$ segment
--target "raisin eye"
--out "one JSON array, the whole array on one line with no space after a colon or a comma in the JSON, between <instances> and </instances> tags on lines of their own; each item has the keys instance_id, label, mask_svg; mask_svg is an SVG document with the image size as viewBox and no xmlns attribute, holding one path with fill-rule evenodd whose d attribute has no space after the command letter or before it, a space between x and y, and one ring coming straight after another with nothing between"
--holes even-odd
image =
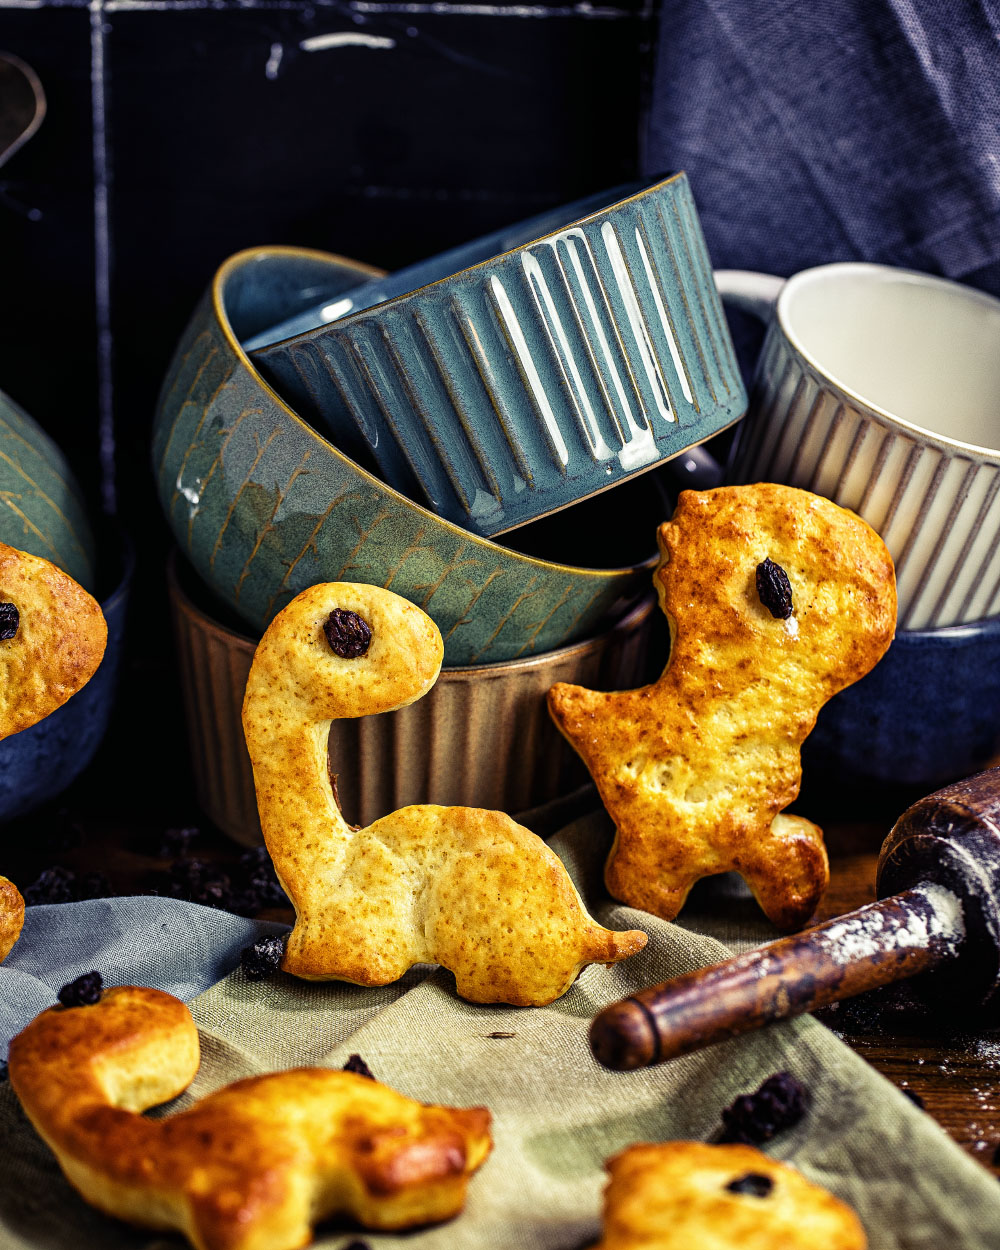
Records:
<instances>
[{"instance_id":1,"label":"raisin eye","mask_svg":"<svg viewBox=\"0 0 1000 1250\"><path fill-rule=\"evenodd\" d=\"M362 617L352 611L341 609L333 609L323 626L326 638L333 652L341 658L350 659L357 658L366 654L370 646L372 635L370 627Z\"/></svg>"},{"instance_id":2,"label":"raisin eye","mask_svg":"<svg viewBox=\"0 0 1000 1250\"><path fill-rule=\"evenodd\" d=\"M771 1178L763 1174L750 1172L728 1183L725 1188L729 1192L761 1198L768 1197L773 1187L773 1182Z\"/></svg>"},{"instance_id":3,"label":"raisin eye","mask_svg":"<svg viewBox=\"0 0 1000 1250\"><path fill-rule=\"evenodd\" d=\"M0 602L0 641L10 640L15 637L19 629L20 619L18 608L12 602Z\"/></svg>"},{"instance_id":4,"label":"raisin eye","mask_svg":"<svg viewBox=\"0 0 1000 1250\"><path fill-rule=\"evenodd\" d=\"M758 596L762 604L775 619L788 619L793 613L791 586L787 575L782 567L767 557L756 567L756 585Z\"/></svg>"}]
</instances>

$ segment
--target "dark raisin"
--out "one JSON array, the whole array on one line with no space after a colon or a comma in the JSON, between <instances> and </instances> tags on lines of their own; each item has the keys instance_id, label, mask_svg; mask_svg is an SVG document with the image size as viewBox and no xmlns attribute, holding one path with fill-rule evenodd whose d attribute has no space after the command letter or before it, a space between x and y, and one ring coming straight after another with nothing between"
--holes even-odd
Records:
<instances>
[{"instance_id":1,"label":"dark raisin","mask_svg":"<svg viewBox=\"0 0 1000 1250\"><path fill-rule=\"evenodd\" d=\"M241 965L247 980L254 981L262 980L270 974L278 970L284 952L285 940L282 936L272 935L261 939L252 945L244 948L241 954Z\"/></svg>"},{"instance_id":2,"label":"dark raisin","mask_svg":"<svg viewBox=\"0 0 1000 1250\"><path fill-rule=\"evenodd\" d=\"M768 557L756 567L756 589L761 602L775 619L788 619L792 614L792 592L789 580L783 568Z\"/></svg>"},{"instance_id":3,"label":"dark raisin","mask_svg":"<svg viewBox=\"0 0 1000 1250\"><path fill-rule=\"evenodd\" d=\"M163 833L158 853L161 858L187 858L190 854L190 844L200 833L198 826L186 826L178 828L168 828Z\"/></svg>"},{"instance_id":4,"label":"dark raisin","mask_svg":"<svg viewBox=\"0 0 1000 1250\"><path fill-rule=\"evenodd\" d=\"M371 1247L369 1243L361 1239L354 1239L345 1246L342 1250L371 1250Z\"/></svg>"},{"instance_id":5,"label":"dark raisin","mask_svg":"<svg viewBox=\"0 0 1000 1250\"><path fill-rule=\"evenodd\" d=\"M0 602L0 641L10 640L16 636L19 628L20 618L18 609L12 602Z\"/></svg>"},{"instance_id":6,"label":"dark raisin","mask_svg":"<svg viewBox=\"0 0 1000 1250\"><path fill-rule=\"evenodd\" d=\"M1000 1167L1000 1143L998 1143L994 1151L992 1162L994 1167Z\"/></svg>"},{"instance_id":7,"label":"dark raisin","mask_svg":"<svg viewBox=\"0 0 1000 1250\"><path fill-rule=\"evenodd\" d=\"M773 1188L773 1182L771 1178L763 1174L750 1172L726 1184L726 1190L733 1193L761 1198L767 1197Z\"/></svg>"},{"instance_id":8,"label":"dark raisin","mask_svg":"<svg viewBox=\"0 0 1000 1250\"><path fill-rule=\"evenodd\" d=\"M333 609L323 626L325 635L331 648L338 657L349 659L357 658L366 654L370 646L372 634L368 623L356 613L342 609Z\"/></svg>"},{"instance_id":9,"label":"dark raisin","mask_svg":"<svg viewBox=\"0 0 1000 1250\"><path fill-rule=\"evenodd\" d=\"M66 1007L93 1005L100 1001L103 985L102 975L97 971L91 971L80 976L60 989L57 995L59 1002Z\"/></svg>"},{"instance_id":10,"label":"dark raisin","mask_svg":"<svg viewBox=\"0 0 1000 1250\"><path fill-rule=\"evenodd\" d=\"M376 1079L367 1064L359 1054L354 1053L350 1055L343 1067L342 1071L354 1073L372 1080Z\"/></svg>"},{"instance_id":11,"label":"dark raisin","mask_svg":"<svg viewBox=\"0 0 1000 1250\"><path fill-rule=\"evenodd\" d=\"M908 1087L901 1087L901 1092L917 1107L922 1110L925 1109L925 1103L923 1098L915 1091Z\"/></svg>"},{"instance_id":12,"label":"dark raisin","mask_svg":"<svg viewBox=\"0 0 1000 1250\"><path fill-rule=\"evenodd\" d=\"M52 904L75 901L76 875L72 870L59 865L55 865L42 871L36 880L22 892L26 905Z\"/></svg>"},{"instance_id":13,"label":"dark raisin","mask_svg":"<svg viewBox=\"0 0 1000 1250\"><path fill-rule=\"evenodd\" d=\"M780 1072L766 1079L755 1093L740 1096L722 1112L722 1129L717 1141L750 1144L758 1144L768 1141L778 1133L796 1124L803 1116L808 1104L808 1095L800 1082L788 1072Z\"/></svg>"}]
</instances>

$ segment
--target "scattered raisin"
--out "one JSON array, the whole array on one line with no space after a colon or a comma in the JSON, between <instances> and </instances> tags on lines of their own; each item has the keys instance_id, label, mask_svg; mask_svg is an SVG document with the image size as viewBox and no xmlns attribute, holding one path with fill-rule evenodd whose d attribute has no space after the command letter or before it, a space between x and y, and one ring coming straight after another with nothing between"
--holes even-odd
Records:
<instances>
[{"instance_id":1,"label":"scattered raisin","mask_svg":"<svg viewBox=\"0 0 1000 1250\"><path fill-rule=\"evenodd\" d=\"M791 617L793 611L791 586L787 575L782 567L767 557L756 567L756 589L761 602L775 619L786 619Z\"/></svg>"},{"instance_id":2,"label":"scattered raisin","mask_svg":"<svg viewBox=\"0 0 1000 1250\"><path fill-rule=\"evenodd\" d=\"M761 1198L767 1197L773 1189L773 1182L771 1178L763 1174L750 1172L732 1181L725 1186L726 1190L733 1193Z\"/></svg>"},{"instance_id":3,"label":"scattered raisin","mask_svg":"<svg viewBox=\"0 0 1000 1250\"><path fill-rule=\"evenodd\" d=\"M80 976L60 989L57 995L59 1002L66 1007L93 1005L100 1000L103 987L103 980L101 974L97 971L91 971Z\"/></svg>"},{"instance_id":4,"label":"scattered raisin","mask_svg":"<svg viewBox=\"0 0 1000 1250\"><path fill-rule=\"evenodd\" d=\"M371 1247L369 1243L361 1239L354 1239L345 1246L342 1250L371 1250Z\"/></svg>"},{"instance_id":5,"label":"scattered raisin","mask_svg":"<svg viewBox=\"0 0 1000 1250\"><path fill-rule=\"evenodd\" d=\"M200 829L196 826L186 826L178 828L168 828L163 833L158 853L161 858L187 858L190 854L190 844L200 833Z\"/></svg>"},{"instance_id":6,"label":"scattered raisin","mask_svg":"<svg viewBox=\"0 0 1000 1250\"><path fill-rule=\"evenodd\" d=\"M107 878L100 870L82 875L58 864L44 870L35 881L22 892L26 905L56 904L108 897L114 892Z\"/></svg>"},{"instance_id":7,"label":"scattered raisin","mask_svg":"<svg viewBox=\"0 0 1000 1250\"><path fill-rule=\"evenodd\" d=\"M333 609L323 626L324 632L331 649L341 658L350 659L357 658L366 654L370 646L372 634L368 623L356 613L343 609Z\"/></svg>"},{"instance_id":8,"label":"scattered raisin","mask_svg":"<svg viewBox=\"0 0 1000 1250\"><path fill-rule=\"evenodd\" d=\"M350 1055L343 1067L342 1071L354 1073L372 1080L376 1079L367 1064L359 1054L354 1053Z\"/></svg>"},{"instance_id":9,"label":"scattered raisin","mask_svg":"<svg viewBox=\"0 0 1000 1250\"><path fill-rule=\"evenodd\" d=\"M778 1133L795 1125L804 1115L808 1102L806 1091L799 1081L789 1072L779 1072L765 1080L755 1093L739 1096L722 1113L722 1130L717 1141L750 1144L758 1144L768 1141Z\"/></svg>"},{"instance_id":10,"label":"scattered raisin","mask_svg":"<svg viewBox=\"0 0 1000 1250\"><path fill-rule=\"evenodd\" d=\"M285 940L282 936L273 935L262 938L252 945L244 948L241 954L241 965L247 980L254 981L262 980L270 974L278 970L284 952Z\"/></svg>"},{"instance_id":11,"label":"scattered raisin","mask_svg":"<svg viewBox=\"0 0 1000 1250\"><path fill-rule=\"evenodd\" d=\"M901 1087L901 1092L917 1107L922 1110L925 1109L925 1103L923 1098L915 1091L908 1087Z\"/></svg>"},{"instance_id":12,"label":"scattered raisin","mask_svg":"<svg viewBox=\"0 0 1000 1250\"><path fill-rule=\"evenodd\" d=\"M20 618L18 609L12 602L0 602L0 641L10 640L15 637L19 628Z\"/></svg>"}]
</instances>

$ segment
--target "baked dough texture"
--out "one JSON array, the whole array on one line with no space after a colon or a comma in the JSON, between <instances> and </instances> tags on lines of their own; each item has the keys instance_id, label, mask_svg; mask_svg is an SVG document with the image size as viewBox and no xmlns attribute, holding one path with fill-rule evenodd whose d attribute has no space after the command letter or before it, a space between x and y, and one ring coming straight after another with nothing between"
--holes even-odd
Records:
<instances>
[{"instance_id":1,"label":"baked dough texture","mask_svg":"<svg viewBox=\"0 0 1000 1250\"><path fill-rule=\"evenodd\" d=\"M472 1001L542 1006L563 994L586 963L614 963L640 950L648 939L641 931L611 932L590 918L560 859L537 836L501 812L424 804L403 808L360 830L350 827L341 814L328 776L327 745L331 720L389 711L415 701L435 683L444 648L437 627L419 608L389 591L368 585L328 582L302 592L274 619L257 648L246 688L243 717L264 837L279 878L297 913L282 966L288 972L307 979L339 979L373 987L395 981L417 962L439 963L455 974L458 994ZM346 659L334 653L323 629L334 610L360 615L371 631L366 653Z\"/></svg>"},{"instance_id":2,"label":"baked dough texture","mask_svg":"<svg viewBox=\"0 0 1000 1250\"><path fill-rule=\"evenodd\" d=\"M549 691L549 709L557 726L587 764L617 831L604 876L613 897L669 920L678 914L693 883L704 876L735 870L745 878L767 916L783 930L808 921L829 880L821 830L805 818L782 813L798 794L801 778L800 749L825 701L866 674L884 654L894 635L897 608L893 560L879 536L858 516L812 493L781 485L760 484L681 493L673 518L658 533L661 558L654 581L671 630L671 654L665 671L656 683L634 691L600 693L560 682ZM792 589L792 615L776 619L758 597L756 569L767 558L783 568Z\"/></svg>"},{"instance_id":3,"label":"baked dough texture","mask_svg":"<svg viewBox=\"0 0 1000 1250\"><path fill-rule=\"evenodd\" d=\"M107 628L99 604L76 582L50 562L0 543L0 602L14 603L21 618L16 636L0 642L0 739L32 726L58 708L90 680L102 660L107 638Z\"/></svg>"},{"instance_id":4,"label":"baked dough texture","mask_svg":"<svg viewBox=\"0 0 1000 1250\"><path fill-rule=\"evenodd\" d=\"M862 1225L853 1211L829 1192L806 1180L799 1172L747 1145L710 1145L697 1142L678 1141L659 1144L635 1144L608 1162L609 1182L605 1195L603 1238L593 1250L745 1250L866 1250L867 1241ZM766 1178L764 1185L745 1184L751 1192L732 1192L726 1187L745 1178Z\"/></svg>"},{"instance_id":5,"label":"baked dough texture","mask_svg":"<svg viewBox=\"0 0 1000 1250\"><path fill-rule=\"evenodd\" d=\"M313 1222L341 1213L372 1229L395 1230L448 1219L462 1210L468 1181L491 1150L489 1111L422 1105L362 1075L323 1068L304 1068L241 1080L164 1119L147 1119L140 1112L177 1096L189 1085L199 1066L198 1033L187 1007L169 994L139 986L107 989L96 1005L45 1010L11 1042L9 1079L34 1127L55 1154L66 1177L87 1201L109 1214L147 1228L182 1231L198 1250L292 1250L310 1243Z\"/></svg>"},{"instance_id":6,"label":"baked dough texture","mask_svg":"<svg viewBox=\"0 0 1000 1250\"><path fill-rule=\"evenodd\" d=\"M0 543L0 603L15 604L20 618L15 636L0 640L0 740L29 728L57 709L87 683L102 662L108 630L98 603L72 579L51 562ZM20 935L24 917L24 901L13 882L0 876L0 964L5 959Z\"/></svg>"}]
</instances>

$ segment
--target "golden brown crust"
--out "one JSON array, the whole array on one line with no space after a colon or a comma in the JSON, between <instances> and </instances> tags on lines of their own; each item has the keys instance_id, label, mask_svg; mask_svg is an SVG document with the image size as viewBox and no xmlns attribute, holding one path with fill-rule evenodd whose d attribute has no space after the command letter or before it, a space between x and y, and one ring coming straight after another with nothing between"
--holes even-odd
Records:
<instances>
[{"instance_id":1,"label":"golden brown crust","mask_svg":"<svg viewBox=\"0 0 1000 1250\"><path fill-rule=\"evenodd\" d=\"M883 541L857 516L814 494L781 485L762 484L682 493L672 521L660 527L661 562L655 575L662 607L672 628L670 662L658 682L638 690L604 694L560 683L550 690L549 707L556 724L585 761L618 830L605 875L612 895L669 920L677 914L695 880L734 869L746 879L770 919L784 929L807 921L829 879L820 830L803 818L778 816L798 794L801 777L799 750L824 702L872 669L892 641L896 617L895 572ZM766 557L783 567L792 585L792 622L774 618L757 597L755 570Z\"/></svg>"},{"instance_id":2,"label":"golden brown crust","mask_svg":"<svg viewBox=\"0 0 1000 1250\"><path fill-rule=\"evenodd\" d=\"M14 883L0 875L0 964L4 961L20 935L23 924L25 907L23 898Z\"/></svg>"},{"instance_id":3,"label":"golden brown crust","mask_svg":"<svg viewBox=\"0 0 1000 1250\"><path fill-rule=\"evenodd\" d=\"M326 754L331 719L391 710L419 698L435 681L443 652L439 631L420 609L381 587L330 582L303 592L276 617L256 650L242 713L265 839L280 879L298 914L282 966L299 977L381 985L398 979L415 962L437 962L454 972L459 994L473 1001L541 1005L563 994L586 963L619 961L645 946L645 933L606 931L588 915L560 860L538 837L500 812L429 805L405 807L363 829L352 829L342 817L330 787ZM358 614L371 626L369 652L353 660L333 655L322 626L335 608Z\"/></svg>"},{"instance_id":4,"label":"golden brown crust","mask_svg":"<svg viewBox=\"0 0 1000 1250\"><path fill-rule=\"evenodd\" d=\"M468 1180L490 1151L489 1111L421 1105L366 1077L325 1068L300 1069L237 1081L162 1121L146 1119L138 1112L176 1096L189 1084L198 1068L198 1035L187 1008L170 995L136 986L107 989L98 1005L50 1009L40 1014L10 1045L9 1078L30 1120L55 1153L64 1172L85 1199L106 1212L145 1227L181 1230L199 1250L289 1250L309 1243L313 1222L342 1213L374 1229L400 1229L450 1218L462 1208Z\"/></svg>"},{"instance_id":5,"label":"golden brown crust","mask_svg":"<svg viewBox=\"0 0 1000 1250\"><path fill-rule=\"evenodd\" d=\"M633 1145L607 1163L610 1179L606 1190L603 1237L596 1250L753 1250L866 1250L867 1239L855 1212L830 1193L806 1180L798 1171L748 1146L678 1142ZM727 1186L749 1175L768 1178L773 1187L763 1195L730 1192Z\"/></svg>"},{"instance_id":6,"label":"golden brown crust","mask_svg":"<svg viewBox=\"0 0 1000 1250\"><path fill-rule=\"evenodd\" d=\"M86 684L102 661L108 631L98 603L72 579L50 562L0 543L0 602L11 602L18 608L20 619L17 636L0 642L0 739L29 727L51 713Z\"/></svg>"}]
</instances>

